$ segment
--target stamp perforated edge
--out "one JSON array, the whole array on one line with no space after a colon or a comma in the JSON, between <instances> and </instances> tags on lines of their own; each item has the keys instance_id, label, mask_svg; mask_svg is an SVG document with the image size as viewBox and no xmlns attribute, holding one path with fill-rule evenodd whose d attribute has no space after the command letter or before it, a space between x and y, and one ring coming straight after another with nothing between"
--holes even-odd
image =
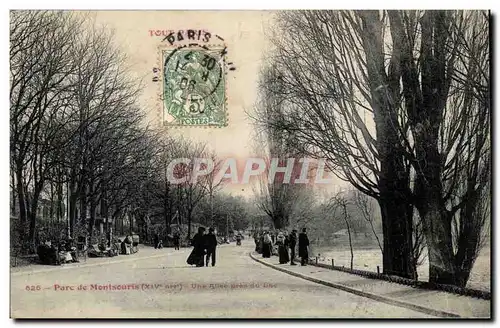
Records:
<instances>
[{"instance_id":1,"label":"stamp perforated edge","mask_svg":"<svg viewBox=\"0 0 500 328\"><path fill-rule=\"evenodd\" d=\"M163 97L164 79L162 78L158 88L156 102L158 125L161 129L166 129L170 128L179 129L183 128L212 129L218 129L227 127L229 124L228 89L228 69L226 59L227 54L223 56L223 72L225 81L224 86L224 123L219 125L195 124L191 125L181 124L165 124L164 119L164 108ZM156 60L157 67L160 71L161 75L163 74L162 50L176 49L180 46L193 47L206 47L210 49L224 49L228 47L225 43L219 44L207 44L189 43L191 44L171 45L162 44L157 47L157 62Z\"/></svg>"}]
</instances>

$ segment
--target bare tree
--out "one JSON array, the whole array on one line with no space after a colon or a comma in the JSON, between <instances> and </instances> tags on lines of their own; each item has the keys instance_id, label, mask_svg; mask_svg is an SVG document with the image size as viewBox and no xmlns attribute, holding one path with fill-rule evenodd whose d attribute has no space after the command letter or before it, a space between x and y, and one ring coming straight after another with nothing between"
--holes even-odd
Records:
<instances>
[{"instance_id":1,"label":"bare tree","mask_svg":"<svg viewBox=\"0 0 500 328\"><path fill-rule=\"evenodd\" d=\"M10 107L11 157L15 172L16 193L19 205L19 214L22 228L26 220L30 221L28 238L33 243L35 236L35 225L39 198L49 172L48 153L58 148L52 141L60 139L60 127L66 123L62 120L67 101L65 92L69 86L67 79L72 71L73 63L69 54L73 45L75 36L80 32L81 21L67 13L39 11L12 11L11 14L10 29Z\"/></svg>"},{"instance_id":2,"label":"bare tree","mask_svg":"<svg viewBox=\"0 0 500 328\"><path fill-rule=\"evenodd\" d=\"M302 184L295 184L294 181L299 178L301 171L299 160L301 154L297 148L293 147L292 135L287 131L273 128L273 124L283 113L280 91L271 89L271 87L281 88L281 86L273 83L279 73L274 66L262 68L260 87L261 95L252 114L256 117L256 135L254 139L257 141L258 151L265 160L266 168L263 175L258 179L258 190L254 190L257 202L257 206L271 218L275 228L282 229L288 225L292 217L297 217L295 224L305 219L306 214L302 205L310 199L306 196L311 193L309 186ZM273 161L280 167L288 166L289 160L293 161L288 178L284 173L276 174L269 169ZM312 166L308 172L308 178L312 170ZM272 178L268 177L273 174Z\"/></svg>"},{"instance_id":3,"label":"bare tree","mask_svg":"<svg viewBox=\"0 0 500 328\"><path fill-rule=\"evenodd\" d=\"M87 22L87 32L77 35L77 41L73 46L71 55L75 65L75 72L69 76L71 83L71 115L73 123L70 127L74 135L72 142L67 148L66 174L68 175L70 233L74 234L76 226L86 227L90 236L92 237L99 207L101 219L108 223L119 214L126 205L128 180L122 178L135 164L134 157L130 155L134 148L142 137L144 132L140 127L142 115L135 104L140 91L140 83L129 76L125 63L126 59L113 42L113 35L105 30L96 26L90 18Z\"/></svg>"},{"instance_id":4,"label":"bare tree","mask_svg":"<svg viewBox=\"0 0 500 328\"><path fill-rule=\"evenodd\" d=\"M418 212L414 211L413 230L413 246L414 262L415 268L423 264L427 256L425 252L426 243L425 240L425 236L423 230L423 225L418 215ZM418 274L415 270L414 280L418 280Z\"/></svg>"},{"instance_id":5,"label":"bare tree","mask_svg":"<svg viewBox=\"0 0 500 328\"><path fill-rule=\"evenodd\" d=\"M372 232L377 241L379 248L383 254L383 248L377 233L374 226L374 212L373 205L370 198L364 194L359 191L354 191L354 204L359 210L364 220L369 223Z\"/></svg>"},{"instance_id":6,"label":"bare tree","mask_svg":"<svg viewBox=\"0 0 500 328\"><path fill-rule=\"evenodd\" d=\"M209 209L210 225L213 225L215 221L214 216L214 198L217 192L223 188L225 180L221 179L217 181L216 178L217 175L222 166L223 162L217 156L215 152L207 152L207 156L206 158L210 160L213 164L213 170L207 174L206 179L206 186L207 192L209 199L210 208Z\"/></svg>"},{"instance_id":7,"label":"bare tree","mask_svg":"<svg viewBox=\"0 0 500 328\"><path fill-rule=\"evenodd\" d=\"M383 254L385 272L411 278L415 269L412 264L412 214L410 182L410 166L404 155L403 146L398 136L408 132L405 116L401 115L400 72L396 53L387 54L384 38L387 32L387 16L375 11L359 12L301 11L279 13L277 17L277 30L273 36L273 55L268 59L278 73L274 81L267 82L268 92L276 94L280 102L281 113L270 116L260 123L288 133L295 149L310 157L327 159L328 169L364 193L377 199L382 213L384 241Z\"/></svg>"},{"instance_id":8,"label":"bare tree","mask_svg":"<svg viewBox=\"0 0 500 328\"><path fill-rule=\"evenodd\" d=\"M465 286L477 252L481 233L485 220L474 215L480 203L479 196L488 185L491 163L489 130L490 126L489 75L489 18L485 12L443 11L427 11L423 12L389 12L392 34L397 43L401 45L400 63L405 106L412 137L407 156L411 161L415 174L415 204L422 222L429 255L431 282Z\"/></svg>"},{"instance_id":9,"label":"bare tree","mask_svg":"<svg viewBox=\"0 0 500 328\"><path fill-rule=\"evenodd\" d=\"M350 203L349 201L342 192L339 192L331 198L329 202L329 206L332 210L332 215L336 218L340 215L340 219L345 223L347 229L349 241L350 252L351 256L350 261L350 265L351 271L353 268L354 254L353 249L351 231L351 217L349 213L348 209L347 209Z\"/></svg>"},{"instance_id":10,"label":"bare tree","mask_svg":"<svg viewBox=\"0 0 500 328\"><path fill-rule=\"evenodd\" d=\"M484 220L475 218L476 208L480 205L478 196L488 184L491 163L489 128L490 107L489 98L489 17L484 12L444 11L373 11L335 12L316 11L312 12L285 12L278 15L279 34L275 37L275 55L270 59L280 74L270 90L280 95L287 111L275 117L273 128L286 131L292 134L298 148L312 156L325 157L332 163L331 169L364 193L377 199L382 213L384 241L384 272L414 277L415 263L413 233L413 205L418 211L429 253L431 282L465 285L476 254Z\"/></svg>"},{"instance_id":11,"label":"bare tree","mask_svg":"<svg viewBox=\"0 0 500 328\"><path fill-rule=\"evenodd\" d=\"M40 195L48 195L52 201L57 193L57 217L62 218L63 189L67 189L69 201L69 234L74 234L76 227L85 229L92 235L98 204L102 203L100 214L108 218L108 209L113 209L112 216L130 206L138 179L144 174L143 163L151 155L143 145L148 129L142 125L142 117L135 103L140 89L140 83L130 78L124 65L125 59L114 45L112 35L97 27L84 15L47 11L20 11L11 13L11 154L17 199L19 203L21 222L30 221L28 239L34 244ZM55 215L50 201L50 216Z\"/></svg>"}]
</instances>

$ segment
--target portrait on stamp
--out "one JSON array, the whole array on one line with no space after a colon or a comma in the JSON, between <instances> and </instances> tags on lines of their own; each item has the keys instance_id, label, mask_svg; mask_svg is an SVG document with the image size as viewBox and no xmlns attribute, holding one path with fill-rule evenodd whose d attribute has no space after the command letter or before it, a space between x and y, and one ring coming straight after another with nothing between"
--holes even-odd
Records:
<instances>
[{"instance_id":1,"label":"portrait on stamp","mask_svg":"<svg viewBox=\"0 0 500 328\"><path fill-rule=\"evenodd\" d=\"M172 49L160 49L163 67L162 101L163 107L163 125L190 126L210 126L221 127L227 125L226 112L225 89L226 85L225 64L223 54L224 47L209 48L205 45L183 46Z\"/></svg>"}]
</instances>

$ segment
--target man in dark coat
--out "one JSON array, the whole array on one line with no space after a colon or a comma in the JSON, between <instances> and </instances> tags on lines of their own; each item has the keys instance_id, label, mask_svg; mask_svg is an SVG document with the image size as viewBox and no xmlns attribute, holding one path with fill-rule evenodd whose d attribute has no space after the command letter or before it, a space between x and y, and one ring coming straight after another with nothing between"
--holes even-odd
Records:
<instances>
[{"instance_id":1,"label":"man in dark coat","mask_svg":"<svg viewBox=\"0 0 500 328\"><path fill-rule=\"evenodd\" d=\"M157 249L158 249L159 238L158 234L155 234L154 237L154 248Z\"/></svg>"},{"instance_id":2,"label":"man in dark coat","mask_svg":"<svg viewBox=\"0 0 500 328\"><path fill-rule=\"evenodd\" d=\"M215 266L216 260L216 251L217 241L216 237L214 233L214 228L211 227L209 230L209 233L204 236L205 240L205 246L207 251L206 258L206 264L207 268L209 265L210 257L211 259L212 266Z\"/></svg>"},{"instance_id":3,"label":"man in dark coat","mask_svg":"<svg viewBox=\"0 0 500 328\"><path fill-rule=\"evenodd\" d=\"M309 240L306 232L306 228L303 228L302 233L299 234L298 242L299 252L299 257L301 257L301 264L302 266L307 265L309 256L308 254Z\"/></svg>"},{"instance_id":4,"label":"man in dark coat","mask_svg":"<svg viewBox=\"0 0 500 328\"><path fill-rule=\"evenodd\" d=\"M294 263L295 257L295 252L297 241L297 236L296 234L297 230L295 229L293 229L289 236L289 243L291 259L291 265L296 265L295 261Z\"/></svg>"},{"instance_id":5,"label":"man in dark coat","mask_svg":"<svg viewBox=\"0 0 500 328\"><path fill-rule=\"evenodd\" d=\"M198 233L192 238L192 242L193 250L189 256L187 260L187 263L191 265L195 263L197 267L202 267L204 266L205 244L205 240L204 236L205 228L201 227L198 228Z\"/></svg>"},{"instance_id":6,"label":"man in dark coat","mask_svg":"<svg viewBox=\"0 0 500 328\"><path fill-rule=\"evenodd\" d=\"M253 235L255 246L255 252L258 252L259 246L259 236L257 231L255 231Z\"/></svg>"},{"instance_id":7,"label":"man in dark coat","mask_svg":"<svg viewBox=\"0 0 500 328\"><path fill-rule=\"evenodd\" d=\"M178 231L176 231L173 236L174 249L177 250L181 249L180 248L179 245L180 247L180 235Z\"/></svg>"}]
</instances>

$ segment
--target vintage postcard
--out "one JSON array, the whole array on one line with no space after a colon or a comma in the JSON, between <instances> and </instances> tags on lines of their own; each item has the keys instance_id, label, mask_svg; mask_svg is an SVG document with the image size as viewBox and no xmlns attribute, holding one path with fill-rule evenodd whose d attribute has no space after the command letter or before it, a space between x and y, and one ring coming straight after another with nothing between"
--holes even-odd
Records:
<instances>
[{"instance_id":1,"label":"vintage postcard","mask_svg":"<svg viewBox=\"0 0 500 328\"><path fill-rule=\"evenodd\" d=\"M491 319L491 176L490 12L481 10L381 10L207 11L70 11L10 10L10 318L166 318L186 319L205 318L322 318L341 319L462 318Z\"/></svg>"}]
</instances>

